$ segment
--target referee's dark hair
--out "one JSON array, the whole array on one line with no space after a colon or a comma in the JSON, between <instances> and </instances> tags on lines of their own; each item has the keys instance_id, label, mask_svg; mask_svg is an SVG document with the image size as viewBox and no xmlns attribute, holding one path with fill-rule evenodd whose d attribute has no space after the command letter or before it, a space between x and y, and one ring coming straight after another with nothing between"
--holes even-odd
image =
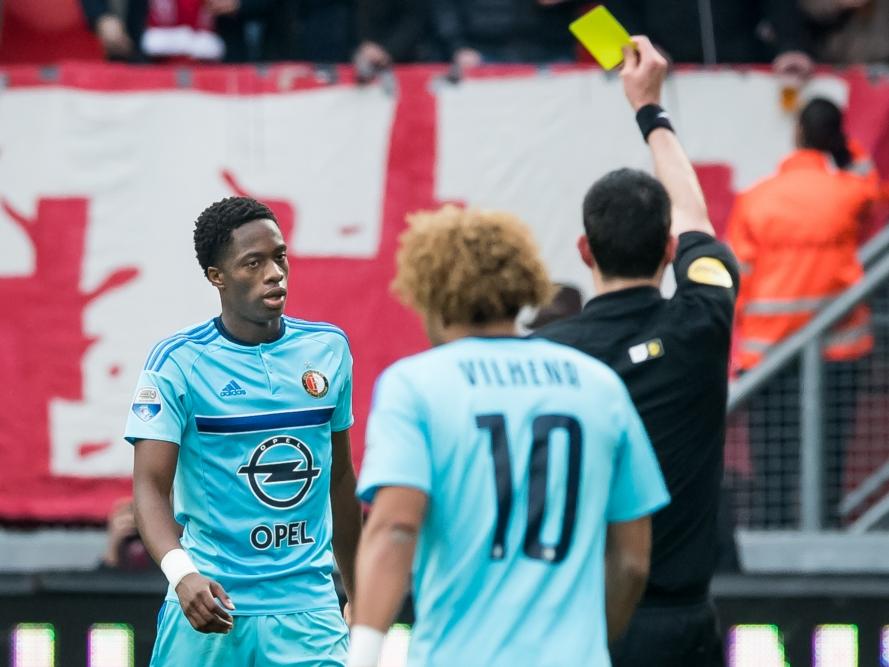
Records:
<instances>
[{"instance_id":1,"label":"referee's dark hair","mask_svg":"<svg viewBox=\"0 0 889 667\"><path fill-rule=\"evenodd\" d=\"M657 273L664 259L667 247L671 222L669 197L663 185L651 175L641 171L629 169L620 169L611 172L594 183L585 196L583 203L583 221L587 240L594 259L603 276L610 278L651 278Z\"/></svg>"},{"instance_id":2,"label":"referee's dark hair","mask_svg":"<svg viewBox=\"0 0 889 667\"><path fill-rule=\"evenodd\" d=\"M209 267L216 265L231 240L231 234L233 230L247 223L266 218L278 224L275 215L265 204L248 197L228 197L212 204L203 211L196 220L193 237L196 256L205 276Z\"/></svg>"}]
</instances>

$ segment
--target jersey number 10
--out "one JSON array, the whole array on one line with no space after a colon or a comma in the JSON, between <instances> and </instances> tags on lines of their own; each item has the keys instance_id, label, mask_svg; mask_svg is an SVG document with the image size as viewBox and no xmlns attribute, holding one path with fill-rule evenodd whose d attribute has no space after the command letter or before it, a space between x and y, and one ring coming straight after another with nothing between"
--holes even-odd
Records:
<instances>
[{"instance_id":1,"label":"jersey number 10","mask_svg":"<svg viewBox=\"0 0 889 667\"><path fill-rule=\"evenodd\" d=\"M567 415L540 415L534 419L532 426L533 439L530 456L527 528L525 533L523 551L530 558L558 564L564 559L570 546L575 524L581 467L581 426L575 418ZM491 559L496 560L505 559L505 541L513 500L512 469L505 417L501 414L476 415L476 423L479 429L489 431L494 467L497 497L497 519L491 551ZM551 436L555 430L564 430L568 437L567 480L565 487L565 503L560 537L555 545L544 544L541 540L541 533L546 512L548 465Z\"/></svg>"}]
</instances>

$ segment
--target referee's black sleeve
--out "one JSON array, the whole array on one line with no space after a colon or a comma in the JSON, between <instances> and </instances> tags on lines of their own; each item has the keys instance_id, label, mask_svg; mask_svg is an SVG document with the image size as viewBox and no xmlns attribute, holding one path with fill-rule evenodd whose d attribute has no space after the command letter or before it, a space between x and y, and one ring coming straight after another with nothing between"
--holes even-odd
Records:
<instances>
[{"instance_id":1,"label":"referee's black sleeve","mask_svg":"<svg viewBox=\"0 0 889 667\"><path fill-rule=\"evenodd\" d=\"M730 248L710 235L702 232L688 232L681 235L673 264L677 286L674 303L689 315L688 321L709 326L718 326L720 331L730 336L734 312L735 302L740 284L740 275L738 263Z\"/></svg>"}]
</instances>

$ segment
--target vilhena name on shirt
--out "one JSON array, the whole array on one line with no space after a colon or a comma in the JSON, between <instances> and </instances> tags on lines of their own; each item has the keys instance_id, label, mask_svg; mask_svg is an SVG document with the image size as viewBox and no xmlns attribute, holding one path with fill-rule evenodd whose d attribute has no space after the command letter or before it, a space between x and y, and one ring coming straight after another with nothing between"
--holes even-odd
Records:
<instances>
[{"instance_id":1,"label":"vilhena name on shirt","mask_svg":"<svg viewBox=\"0 0 889 667\"><path fill-rule=\"evenodd\" d=\"M483 359L457 361L465 381L472 386L559 386L580 387L578 370L572 362L565 360L549 360L533 359L517 360Z\"/></svg>"}]
</instances>

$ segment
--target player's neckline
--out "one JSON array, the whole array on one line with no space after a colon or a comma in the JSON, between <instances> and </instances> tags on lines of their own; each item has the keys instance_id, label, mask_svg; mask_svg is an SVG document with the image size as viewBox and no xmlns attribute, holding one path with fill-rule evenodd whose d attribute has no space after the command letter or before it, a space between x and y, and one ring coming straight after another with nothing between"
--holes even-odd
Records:
<instances>
[{"instance_id":1,"label":"player's neckline","mask_svg":"<svg viewBox=\"0 0 889 667\"><path fill-rule=\"evenodd\" d=\"M286 322L284 318L280 318L280 323L278 335L273 339L255 343L242 340L233 335L225 326L221 316L216 316L213 321L216 328L220 335L226 340L239 346L255 348L261 345L267 345L275 343L279 341L284 337L286 328Z\"/></svg>"}]
</instances>

